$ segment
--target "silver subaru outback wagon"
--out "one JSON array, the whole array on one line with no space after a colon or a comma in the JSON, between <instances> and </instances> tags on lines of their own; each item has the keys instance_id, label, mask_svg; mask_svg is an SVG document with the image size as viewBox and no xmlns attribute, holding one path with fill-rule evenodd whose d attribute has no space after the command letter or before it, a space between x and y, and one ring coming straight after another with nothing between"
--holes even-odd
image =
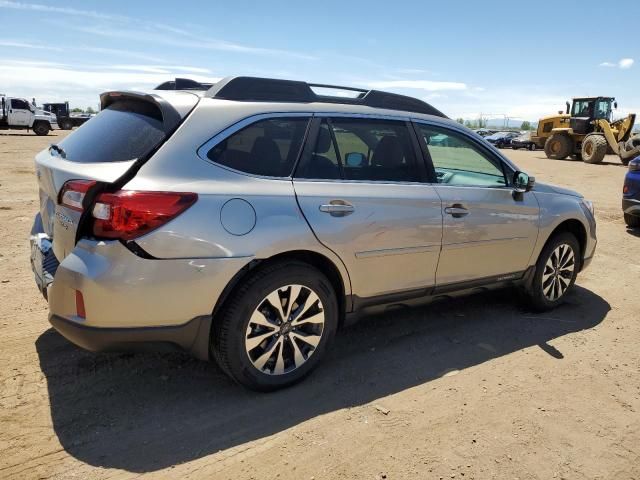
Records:
<instances>
[{"instance_id":1,"label":"silver subaru outback wagon","mask_svg":"<svg viewBox=\"0 0 640 480\"><path fill-rule=\"evenodd\" d=\"M534 309L551 309L564 300L579 273L591 261L596 245L593 205L578 193L535 182L492 146L427 103L403 95L341 87L350 97L326 94L337 87L263 78L231 77L209 86L178 79L149 92L110 91L101 95L102 112L64 140L37 155L35 162L41 202L31 235L32 263L37 285L49 302L51 325L72 342L92 351L154 347L179 347L205 360L213 357L232 378L251 389L272 390L299 381L319 363L340 327L360 314L391 304L416 304L438 295L464 293L482 287L519 286Z\"/></svg>"}]
</instances>

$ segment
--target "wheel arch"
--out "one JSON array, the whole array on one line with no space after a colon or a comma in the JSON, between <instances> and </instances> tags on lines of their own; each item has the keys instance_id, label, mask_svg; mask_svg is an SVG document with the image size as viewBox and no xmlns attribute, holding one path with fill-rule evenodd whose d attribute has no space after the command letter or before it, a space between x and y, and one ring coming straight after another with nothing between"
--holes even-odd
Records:
<instances>
[{"instance_id":1,"label":"wheel arch","mask_svg":"<svg viewBox=\"0 0 640 480\"><path fill-rule=\"evenodd\" d=\"M548 237L543 248L543 249L554 236L560 233L570 233L574 235L578 241L581 250L580 261L580 266L579 270L581 270L583 265L585 252L587 244L587 230L583 223L579 220L574 218L564 220L556 226Z\"/></svg>"},{"instance_id":2,"label":"wheel arch","mask_svg":"<svg viewBox=\"0 0 640 480\"><path fill-rule=\"evenodd\" d=\"M245 278L259 270L276 263L283 263L289 261L294 261L308 264L316 268L324 274L331 283L335 291L340 313L339 320L339 328L343 325L346 312L350 307L347 303L347 296L350 291L349 279L345 278L336 264L326 256L318 252L310 250L293 250L279 253L265 259L254 259L237 272L224 289L218 298L212 312L212 320L207 338L210 339L214 331L213 326L228 299Z\"/></svg>"}]
</instances>

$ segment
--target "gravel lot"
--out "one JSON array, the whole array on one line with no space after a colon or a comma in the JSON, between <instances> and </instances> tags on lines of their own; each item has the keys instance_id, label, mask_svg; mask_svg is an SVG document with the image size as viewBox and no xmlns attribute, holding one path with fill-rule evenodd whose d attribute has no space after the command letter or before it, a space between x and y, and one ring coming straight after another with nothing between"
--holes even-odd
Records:
<instances>
[{"instance_id":1,"label":"gravel lot","mask_svg":"<svg viewBox=\"0 0 640 480\"><path fill-rule=\"evenodd\" d=\"M542 315L524 310L511 290L439 303L423 309L397 311L365 320L342 333L329 357L312 377L292 389L267 395L250 393L231 383L213 364L202 363L181 354L92 354L74 347L49 327L46 304L36 289L29 266L28 234L38 205L33 155L65 133L43 137L20 133L0 133L0 465L0 478L130 478L145 475L165 478L254 479L499 478L640 479L640 311L638 299L640 233L626 230L619 207L624 168L615 156L602 165L547 160L542 152L506 151L509 156L538 179L580 190L596 204L599 244L592 266L578 277L578 286L565 306Z\"/></svg>"}]
</instances>

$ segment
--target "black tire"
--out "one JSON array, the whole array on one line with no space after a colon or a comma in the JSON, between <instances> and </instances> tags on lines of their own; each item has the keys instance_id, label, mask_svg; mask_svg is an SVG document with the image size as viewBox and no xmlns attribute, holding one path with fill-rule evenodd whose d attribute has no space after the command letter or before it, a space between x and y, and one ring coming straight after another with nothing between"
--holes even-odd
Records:
<instances>
[{"instance_id":1,"label":"black tire","mask_svg":"<svg viewBox=\"0 0 640 480\"><path fill-rule=\"evenodd\" d=\"M41 136L45 136L49 133L50 129L50 127L47 123L43 122L36 122L33 126L33 130L36 135Z\"/></svg>"},{"instance_id":2,"label":"black tire","mask_svg":"<svg viewBox=\"0 0 640 480\"><path fill-rule=\"evenodd\" d=\"M608 143L604 135L587 135L582 143L581 154L584 162L592 164L601 163L607 153Z\"/></svg>"},{"instance_id":3,"label":"black tire","mask_svg":"<svg viewBox=\"0 0 640 480\"><path fill-rule=\"evenodd\" d=\"M573 141L567 134L559 133L554 133L546 140L544 148L546 156L551 159L563 160L573 153L574 147Z\"/></svg>"},{"instance_id":4,"label":"black tire","mask_svg":"<svg viewBox=\"0 0 640 480\"><path fill-rule=\"evenodd\" d=\"M514 146L512 146L513 151L514 150L518 150L518 147Z\"/></svg>"},{"instance_id":5,"label":"black tire","mask_svg":"<svg viewBox=\"0 0 640 480\"><path fill-rule=\"evenodd\" d=\"M214 323L211 341L211 348L218 365L232 378L249 389L261 391L271 391L289 386L303 379L318 365L334 337L338 326L339 310L335 291L326 276L310 265L297 261L270 265L257 271L241 283L240 287L234 292L226 303L219 318ZM310 289L318 295L325 315L321 338L316 348L299 367L291 371L277 375L270 374L260 370L253 364L245 344L246 333L252 315L268 294L291 284L298 284ZM276 357L279 350L275 350Z\"/></svg>"},{"instance_id":6,"label":"black tire","mask_svg":"<svg viewBox=\"0 0 640 480\"><path fill-rule=\"evenodd\" d=\"M582 257L580 246L575 236L570 233L564 232L555 235L548 240L539 257L536 263L535 272L532 279L525 287L524 292L528 303L530 307L537 311L544 311L549 310L563 303L567 295L572 289L576 279L580 265ZM569 281L564 292L555 299L551 300L545 296L544 285L548 285L548 283L543 284L543 276L545 273L545 268L553 252L561 245L566 245L570 247L574 256L574 266L571 278L563 277Z\"/></svg>"},{"instance_id":7,"label":"black tire","mask_svg":"<svg viewBox=\"0 0 640 480\"><path fill-rule=\"evenodd\" d=\"M62 121L61 125L60 125L63 130L71 130L73 127L73 125L71 121L67 119L66 119Z\"/></svg>"},{"instance_id":8,"label":"black tire","mask_svg":"<svg viewBox=\"0 0 640 480\"><path fill-rule=\"evenodd\" d=\"M625 213L624 214L624 220L626 224L629 228L640 228L640 217Z\"/></svg>"},{"instance_id":9,"label":"black tire","mask_svg":"<svg viewBox=\"0 0 640 480\"><path fill-rule=\"evenodd\" d=\"M529 146L529 150L531 151L535 151L536 149L536 144L532 143Z\"/></svg>"}]
</instances>

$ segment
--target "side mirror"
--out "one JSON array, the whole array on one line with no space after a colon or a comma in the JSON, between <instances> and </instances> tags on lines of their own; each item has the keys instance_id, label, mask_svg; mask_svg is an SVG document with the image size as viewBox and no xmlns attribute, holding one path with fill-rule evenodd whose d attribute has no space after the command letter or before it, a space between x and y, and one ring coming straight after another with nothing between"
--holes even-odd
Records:
<instances>
[{"instance_id":1,"label":"side mirror","mask_svg":"<svg viewBox=\"0 0 640 480\"><path fill-rule=\"evenodd\" d=\"M365 155L359 152L351 152L346 154L345 158L345 162L346 166L355 168L360 167L367 161Z\"/></svg>"},{"instance_id":2,"label":"side mirror","mask_svg":"<svg viewBox=\"0 0 640 480\"><path fill-rule=\"evenodd\" d=\"M618 106L617 102L614 102L613 106L614 104L614 109L617 109L618 107Z\"/></svg>"},{"instance_id":3,"label":"side mirror","mask_svg":"<svg viewBox=\"0 0 640 480\"><path fill-rule=\"evenodd\" d=\"M514 173L512 185L515 193L524 193L532 190L535 184L535 178L530 176L526 173L521 171L517 171Z\"/></svg>"},{"instance_id":4,"label":"side mirror","mask_svg":"<svg viewBox=\"0 0 640 480\"><path fill-rule=\"evenodd\" d=\"M566 114L569 114L570 112L570 104L567 100L566 105Z\"/></svg>"}]
</instances>

